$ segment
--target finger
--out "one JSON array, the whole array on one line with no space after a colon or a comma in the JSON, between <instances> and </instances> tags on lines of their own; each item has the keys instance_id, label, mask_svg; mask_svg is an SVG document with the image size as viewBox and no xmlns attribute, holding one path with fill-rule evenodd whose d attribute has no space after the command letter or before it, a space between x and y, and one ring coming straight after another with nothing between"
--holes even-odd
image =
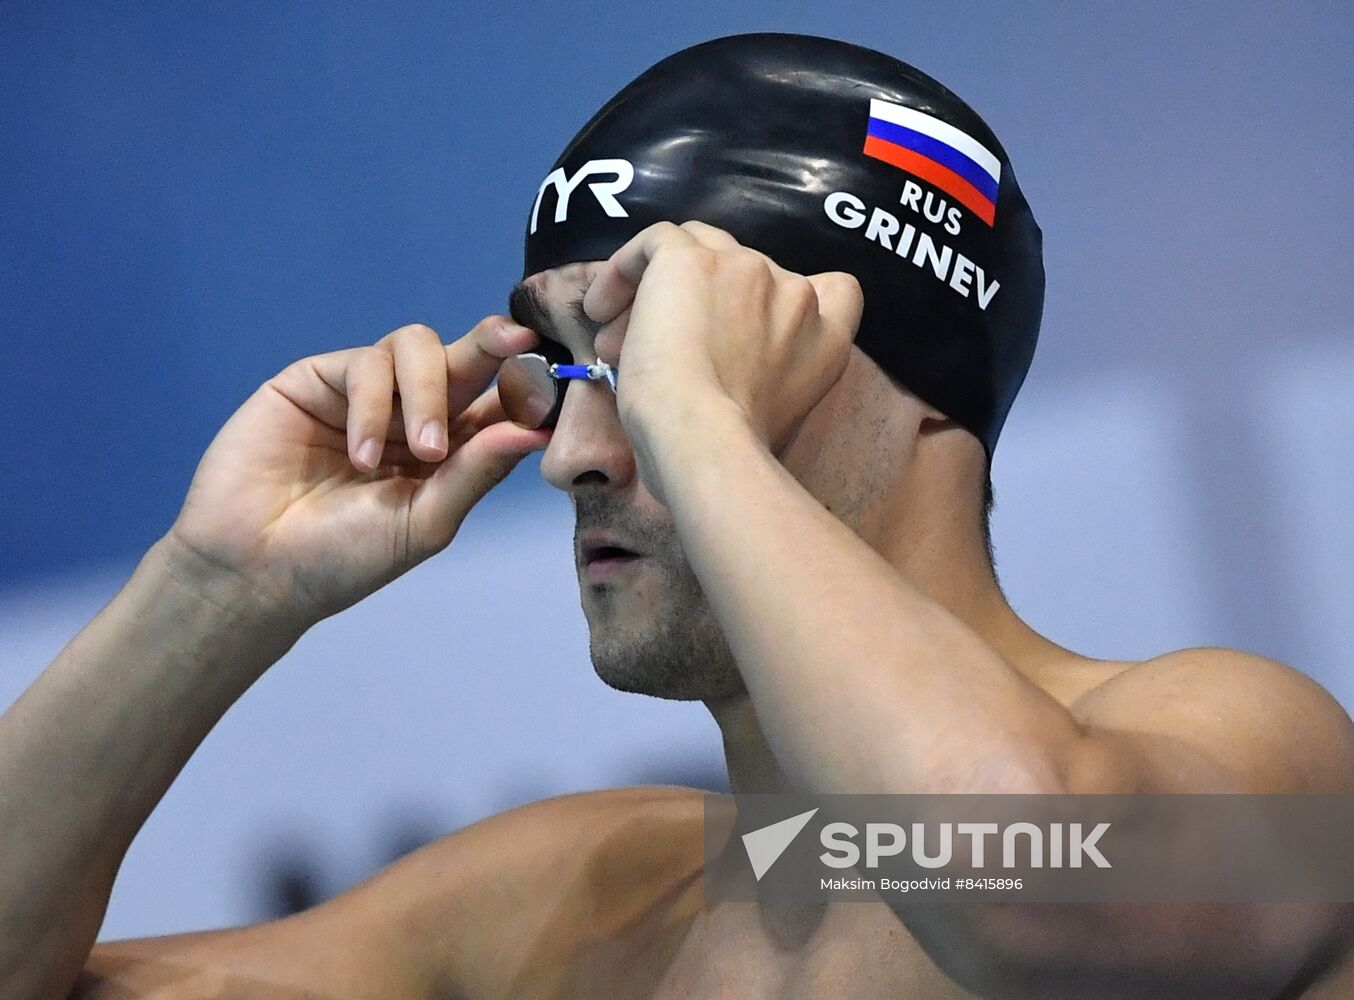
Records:
<instances>
[{"instance_id":1,"label":"finger","mask_svg":"<svg viewBox=\"0 0 1354 1000\"><path fill-rule=\"evenodd\" d=\"M350 457L358 468L371 472L380 461L384 441L406 441L409 421L405 421L399 387L395 383L394 357L386 347L366 346L339 350L300 359L269 380L269 385L306 413L332 429L348 432ZM502 315L492 315L481 320L465 337L444 347L448 415L460 412L492 379L504 357L533 349L540 342L537 334ZM349 397L349 382L372 387L375 393L368 398L365 389L359 389L359 404L354 408Z\"/></svg>"},{"instance_id":2,"label":"finger","mask_svg":"<svg viewBox=\"0 0 1354 1000\"><path fill-rule=\"evenodd\" d=\"M280 392L292 403L328 427L341 431L346 427L348 404L343 388L347 366L355 355L366 348L351 348L303 358L293 362L266 383Z\"/></svg>"},{"instance_id":3,"label":"finger","mask_svg":"<svg viewBox=\"0 0 1354 1000\"><path fill-rule=\"evenodd\" d=\"M412 532L432 551L438 551L451 541L470 509L495 485L503 480L525 455L545 447L550 438L550 431L525 429L509 421L492 423L453 452L417 489L412 500L410 515Z\"/></svg>"},{"instance_id":4,"label":"finger","mask_svg":"<svg viewBox=\"0 0 1354 1000\"><path fill-rule=\"evenodd\" d=\"M452 447L459 447L481 430L491 424L509 419L504 410L497 383L484 391L451 422Z\"/></svg>"},{"instance_id":5,"label":"finger","mask_svg":"<svg viewBox=\"0 0 1354 1000\"><path fill-rule=\"evenodd\" d=\"M688 232L696 238L702 245L715 249L732 249L742 247L737 239L724 230L698 220L690 220L681 224L679 228Z\"/></svg>"},{"instance_id":6,"label":"finger","mask_svg":"<svg viewBox=\"0 0 1354 1000\"><path fill-rule=\"evenodd\" d=\"M820 329L824 334L850 342L855 340L863 312L863 294L859 281L852 275L846 272L826 272L807 276L817 295L819 305Z\"/></svg>"},{"instance_id":7,"label":"finger","mask_svg":"<svg viewBox=\"0 0 1354 1000\"><path fill-rule=\"evenodd\" d=\"M345 449L353 463L360 471L371 472L380 464L390 462L389 446L399 442L403 462L423 460L423 456L414 456L406 446L406 428L399 391L394 386L393 355L381 348L371 346L345 349L299 359L270 379L267 385L324 427L338 435L334 446ZM349 398L350 390L356 398L355 402Z\"/></svg>"},{"instance_id":8,"label":"finger","mask_svg":"<svg viewBox=\"0 0 1354 1000\"><path fill-rule=\"evenodd\" d=\"M449 413L458 414L482 392L493 379L504 358L529 351L538 345L539 337L535 332L501 315L491 315L483 319L465 335L444 348L446 374L449 381L447 405Z\"/></svg>"},{"instance_id":9,"label":"finger","mask_svg":"<svg viewBox=\"0 0 1354 1000\"><path fill-rule=\"evenodd\" d=\"M449 451L469 438L473 433L494 422L509 419L503 407L498 385L494 382L459 413L449 418ZM405 428L400 400L397 393L386 435L387 448L397 442L406 447Z\"/></svg>"},{"instance_id":10,"label":"finger","mask_svg":"<svg viewBox=\"0 0 1354 1000\"><path fill-rule=\"evenodd\" d=\"M408 466L420 464L436 465L438 463L424 463L406 444L399 442L386 441L383 447L379 465L377 471L389 466Z\"/></svg>"},{"instance_id":11,"label":"finger","mask_svg":"<svg viewBox=\"0 0 1354 1000\"><path fill-rule=\"evenodd\" d=\"M400 405L396 399L384 438L384 448L388 449L396 444L406 449L407 454L413 455L405 438L405 427ZM470 406L462 414L449 420L449 449L456 447L458 431L462 442L468 435L460 431L469 425L475 431L494 421L491 419L476 419L468 422L464 422L464 413L470 411ZM496 408L501 415L501 402ZM437 464L438 460L432 460L432 464ZM420 457L419 461L428 461ZM493 419L507 419L505 417ZM381 457L385 457L384 450Z\"/></svg>"},{"instance_id":12,"label":"finger","mask_svg":"<svg viewBox=\"0 0 1354 1000\"><path fill-rule=\"evenodd\" d=\"M377 434L387 445L397 442L403 445L407 444L403 411L397 394L393 399L389 417L383 434Z\"/></svg>"},{"instance_id":13,"label":"finger","mask_svg":"<svg viewBox=\"0 0 1354 1000\"><path fill-rule=\"evenodd\" d=\"M347 400L346 433L349 457L355 466L369 472L379 465L393 406L394 369L392 354L382 346L356 350L344 370L342 391Z\"/></svg>"},{"instance_id":14,"label":"finger","mask_svg":"<svg viewBox=\"0 0 1354 1000\"><path fill-rule=\"evenodd\" d=\"M628 326L632 305L628 304L621 313L599 329L594 339L594 350L599 359L618 368L625 335Z\"/></svg>"},{"instance_id":15,"label":"finger","mask_svg":"<svg viewBox=\"0 0 1354 1000\"><path fill-rule=\"evenodd\" d=\"M349 401L345 391L348 369L359 354L372 348L363 347L342 350L300 359L269 380L269 385L282 392L287 399L326 427L346 435L349 410ZM399 390L395 387L389 418L384 433L380 436L386 443L406 441L405 424Z\"/></svg>"},{"instance_id":16,"label":"finger","mask_svg":"<svg viewBox=\"0 0 1354 1000\"><path fill-rule=\"evenodd\" d=\"M791 273L766 254L756 249L742 245L736 238L724 230L698 220L692 220L682 224L680 228L689 232L704 246L716 250L738 250L743 253L752 255L762 260L773 274L782 275Z\"/></svg>"},{"instance_id":17,"label":"finger","mask_svg":"<svg viewBox=\"0 0 1354 1000\"><path fill-rule=\"evenodd\" d=\"M477 431L492 423L509 419L504 409L502 399L496 384L486 389L475 401L466 408L463 415L469 425L474 426Z\"/></svg>"},{"instance_id":18,"label":"finger","mask_svg":"<svg viewBox=\"0 0 1354 1000\"><path fill-rule=\"evenodd\" d=\"M445 348L436 332L422 324L412 324L397 329L377 343L393 355L395 386L399 392L403 413L405 437L414 452L424 461L438 461L446 455L448 444L448 375L445 357Z\"/></svg>"},{"instance_id":19,"label":"finger","mask_svg":"<svg viewBox=\"0 0 1354 1000\"><path fill-rule=\"evenodd\" d=\"M605 323L615 318L633 299L643 273L658 250L666 246L701 245L694 234L671 222L658 222L642 230L616 251L599 269L586 291L583 302L584 312L594 321Z\"/></svg>"}]
</instances>

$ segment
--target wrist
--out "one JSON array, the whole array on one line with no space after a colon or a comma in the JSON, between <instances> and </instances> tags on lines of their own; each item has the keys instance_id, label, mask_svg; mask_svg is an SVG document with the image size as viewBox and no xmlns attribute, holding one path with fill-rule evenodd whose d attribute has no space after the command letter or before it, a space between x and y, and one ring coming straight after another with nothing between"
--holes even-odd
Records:
<instances>
[{"instance_id":1,"label":"wrist","mask_svg":"<svg viewBox=\"0 0 1354 1000\"><path fill-rule=\"evenodd\" d=\"M747 415L735 400L716 386L669 384L658 390L646 390L633 401L622 407L620 417L631 441L639 447L664 445L669 439L675 441L699 440L702 435L729 429L745 430L751 427Z\"/></svg>"},{"instance_id":2,"label":"wrist","mask_svg":"<svg viewBox=\"0 0 1354 1000\"><path fill-rule=\"evenodd\" d=\"M718 473L725 460L743 461L744 446L751 442L761 443L742 408L729 396L713 389L682 390L679 386L670 391L650 397L622 417L641 476L655 498L669 506L680 499L673 491L686 479L702 472Z\"/></svg>"},{"instance_id":3,"label":"wrist","mask_svg":"<svg viewBox=\"0 0 1354 1000\"><path fill-rule=\"evenodd\" d=\"M168 601L191 607L193 618L208 628L241 629L252 634L269 634L295 642L313 622L302 620L281 596L241 572L214 560L183 540L172 529L149 549L136 574L146 575L152 588Z\"/></svg>"}]
</instances>

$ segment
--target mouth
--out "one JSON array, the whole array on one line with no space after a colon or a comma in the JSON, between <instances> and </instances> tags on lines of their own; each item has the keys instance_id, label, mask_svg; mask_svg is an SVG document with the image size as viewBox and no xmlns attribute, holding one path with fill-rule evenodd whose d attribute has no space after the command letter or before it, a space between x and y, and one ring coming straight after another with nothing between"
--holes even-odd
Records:
<instances>
[{"instance_id":1,"label":"mouth","mask_svg":"<svg viewBox=\"0 0 1354 1000\"><path fill-rule=\"evenodd\" d=\"M623 571L631 567L643 558L642 554L611 541L599 540L586 543L581 547L580 560L581 570L590 578L598 578L610 576Z\"/></svg>"}]
</instances>

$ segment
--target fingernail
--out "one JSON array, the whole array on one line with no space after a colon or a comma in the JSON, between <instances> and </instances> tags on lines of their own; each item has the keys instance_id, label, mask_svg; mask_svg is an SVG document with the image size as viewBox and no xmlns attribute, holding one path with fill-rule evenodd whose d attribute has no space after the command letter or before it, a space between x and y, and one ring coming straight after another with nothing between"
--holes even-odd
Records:
<instances>
[{"instance_id":1,"label":"fingernail","mask_svg":"<svg viewBox=\"0 0 1354 1000\"><path fill-rule=\"evenodd\" d=\"M419 436L419 444L428 449L440 451L446 448L446 433L440 421L433 419L425 422Z\"/></svg>"},{"instance_id":2,"label":"fingernail","mask_svg":"<svg viewBox=\"0 0 1354 1000\"><path fill-rule=\"evenodd\" d=\"M379 460L381 445L375 438L367 438L359 446L356 456L361 463L368 468L375 468Z\"/></svg>"}]
</instances>

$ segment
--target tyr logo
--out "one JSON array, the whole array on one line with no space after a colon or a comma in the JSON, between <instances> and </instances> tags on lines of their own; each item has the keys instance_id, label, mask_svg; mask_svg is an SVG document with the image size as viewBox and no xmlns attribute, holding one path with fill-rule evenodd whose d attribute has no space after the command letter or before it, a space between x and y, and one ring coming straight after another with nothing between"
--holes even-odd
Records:
<instances>
[{"instance_id":1,"label":"tyr logo","mask_svg":"<svg viewBox=\"0 0 1354 1000\"><path fill-rule=\"evenodd\" d=\"M598 174L613 175L615 179L591 182L587 186L607 215L617 219L627 217L627 213L614 196L629 187L634 177L634 168L627 159L599 159L588 161L569 179L561 167L551 172L542 183L535 200L530 223L530 233L534 234L537 229L539 208L545 191L553 185L557 193L554 221L559 223L567 220L570 195L587 176Z\"/></svg>"}]
</instances>

